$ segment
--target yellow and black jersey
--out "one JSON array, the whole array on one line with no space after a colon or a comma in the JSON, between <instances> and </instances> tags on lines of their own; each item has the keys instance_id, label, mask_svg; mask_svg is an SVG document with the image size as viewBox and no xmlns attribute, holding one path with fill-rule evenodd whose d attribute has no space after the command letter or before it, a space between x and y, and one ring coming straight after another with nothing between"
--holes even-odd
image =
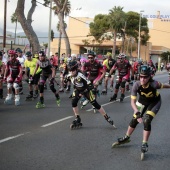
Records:
<instances>
[{"instance_id":1,"label":"yellow and black jersey","mask_svg":"<svg viewBox=\"0 0 170 170\"><path fill-rule=\"evenodd\" d=\"M131 93L131 97L132 99L136 99L137 97L137 92L139 95L139 100L138 98L139 103L143 104L144 105L148 105L153 102L160 99L160 93L156 90L162 88L163 84L158 81L152 80L148 83L147 87L143 87L140 82L140 81L135 82L135 84L133 86Z\"/></svg>"}]
</instances>

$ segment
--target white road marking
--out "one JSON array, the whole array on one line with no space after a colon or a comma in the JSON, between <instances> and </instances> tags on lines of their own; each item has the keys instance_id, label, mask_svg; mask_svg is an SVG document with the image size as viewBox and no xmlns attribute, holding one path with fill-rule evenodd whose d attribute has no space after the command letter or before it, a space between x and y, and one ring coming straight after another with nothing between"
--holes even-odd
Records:
<instances>
[{"instance_id":1,"label":"white road marking","mask_svg":"<svg viewBox=\"0 0 170 170\"><path fill-rule=\"evenodd\" d=\"M28 132L20 134L10 137L0 140L0 143L7 142L5 141L11 140L18 137L22 136L30 132Z\"/></svg>"},{"instance_id":2,"label":"white road marking","mask_svg":"<svg viewBox=\"0 0 170 170\"><path fill-rule=\"evenodd\" d=\"M75 116L69 116L64 118L63 118L53 122L40 126L42 127L46 127L60 122L71 118Z\"/></svg>"},{"instance_id":3,"label":"white road marking","mask_svg":"<svg viewBox=\"0 0 170 170\"><path fill-rule=\"evenodd\" d=\"M121 99L117 99L116 101L109 102L101 105L101 106L105 106L110 104L113 103L114 103L120 100ZM93 108L91 109L86 110L87 112L88 110L88 112L93 110ZM131 95L127 96L124 98L129 98Z\"/></svg>"}]
</instances>

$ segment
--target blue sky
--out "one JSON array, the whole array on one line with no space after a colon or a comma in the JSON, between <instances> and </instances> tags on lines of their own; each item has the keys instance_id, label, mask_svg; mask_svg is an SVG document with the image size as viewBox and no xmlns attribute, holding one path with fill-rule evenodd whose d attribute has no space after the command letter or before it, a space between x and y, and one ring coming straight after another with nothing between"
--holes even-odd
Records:
<instances>
[{"instance_id":1,"label":"blue sky","mask_svg":"<svg viewBox=\"0 0 170 170\"><path fill-rule=\"evenodd\" d=\"M89 17L93 18L96 15L100 13L104 14L108 14L109 13L107 12L115 6L121 6L125 12L132 11L139 12L143 9L143 15L147 15L149 17L157 14L157 11L160 11L161 15L165 16L170 18L170 0L144 0L140 1L136 0L70 0L72 8L72 10L70 14L70 16L75 17ZM33 15L33 20L34 20L32 24L35 31L48 32L49 18L49 8L43 6L39 4L36 8L35 12ZM10 20L11 16L15 11L16 6L17 4L17 0L7 0L7 30L10 31L14 32L15 26L15 24L12 24ZM0 28L4 29L3 28L4 0L1 0L1 7L0 24ZM52 15L52 28L55 32L58 20L57 16ZM27 12L31 5L31 0L25 0L25 14L27 14ZM18 24L18 32L22 31L20 24ZM36 0L39 2L43 3L43 0ZM80 8L82 9L80 10L76 10Z\"/></svg>"}]
</instances>

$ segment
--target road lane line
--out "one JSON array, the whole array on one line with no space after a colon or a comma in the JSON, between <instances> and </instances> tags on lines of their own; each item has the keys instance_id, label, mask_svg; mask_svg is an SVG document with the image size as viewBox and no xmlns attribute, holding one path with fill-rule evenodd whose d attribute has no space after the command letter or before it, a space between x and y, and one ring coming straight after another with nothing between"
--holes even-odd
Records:
<instances>
[{"instance_id":1,"label":"road lane line","mask_svg":"<svg viewBox=\"0 0 170 170\"><path fill-rule=\"evenodd\" d=\"M101 105L101 106L105 106L110 104L113 103L114 103L120 100L121 99L117 99L116 101L109 102ZM93 108L89 109L85 111L89 111L88 112L93 110ZM127 96L124 98L129 98L131 95Z\"/></svg>"},{"instance_id":2,"label":"road lane line","mask_svg":"<svg viewBox=\"0 0 170 170\"><path fill-rule=\"evenodd\" d=\"M7 142L5 141L11 140L24 135L30 132L26 132L26 133L19 134L11 137L8 137L4 139L0 140L0 143Z\"/></svg>"},{"instance_id":3,"label":"road lane line","mask_svg":"<svg viewBox=\"0 0 170 170\"><path fill-rule=\"evenodd\" d=\"M64 118L63 118L53 122L40 126L42 127L46 127L60 122L71 118L75 116L69 116Z\"/></svg>"}]
</instances>

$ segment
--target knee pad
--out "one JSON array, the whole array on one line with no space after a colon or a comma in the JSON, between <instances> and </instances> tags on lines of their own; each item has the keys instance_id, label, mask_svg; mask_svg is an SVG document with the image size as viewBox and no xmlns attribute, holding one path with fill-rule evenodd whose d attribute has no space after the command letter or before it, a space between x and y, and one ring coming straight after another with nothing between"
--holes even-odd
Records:
<instances>
[{"instance_id":1,"label":"knee pad","mask_svg":"<svg viewBox=\"0 0 170 170\"><path fill-rule=\"evenodd\" d=\"M50 84L50 88L53 93L57 92L56 91L56 89L54 87L54 83L50 83L49 86Z\"/></svg>"},{"instance_id":2,"label":"knee pad","mask_svg":"<svg viewBox=\"0 0 170 170\"><path fill-rule=\"evenodd\" d=\"M153 118L152 116L146 114L144 118L143 125L144 123L144 130L147 131L151 131L151 122Z\"/></svg>"},{"instance_id":3,"label":"knee pad","mask_svg":"<svg viewBox=\"0 0 170 170\"><path fill-rule=\"evenodd\" d=\"M120 85L122 88L125 88L126 81L122 81Z\"/></svg>"},{"instance_id":4,"label":"knee pad","mask_svg":"<svg viewBox=\"0 0 170 170\"><path fill-rule=\"evenodd\" d=\"M77 107L77 104L79 99L77 97L73 97L72 102L72 107Z\"/></svg>"},{"instance_id":5,"label":"knee pad","mask_svg":"<svg viewBox=\"0 0 170 170\"><path fill-rule=\"evenodd\" d=\"M133 128L137 128L136 127L138 123L137 119L133 118L130 123L129 126Z\"/></svg>"},{"instance_id":6,"label":"knee pad","mask_svg":"<svg viewBox=\"0 0 170 170\"><path fill-rule=\"evenodd\" d=\"M14 89L17 90L20 88L18 83L14 83L13 86Z\"/></svg>"},{"instance_id":7,"label":"knee pad","mask_svg":"<svg viewBox=\"0 0 170 170\"><path fill-rule=\"evenodd\" d=\"M7 83L7 87L8 89L12 88L12 84L11 83Z\"/></svg>"},{"instance_id":8,"label":"knee pad","mask_svg":"<svg viewBox=\"0 0 170 170\"><path fill-rule=\"evenodd\" d=\"M117 82L115 86L115 89L119 89L120 83Z\"/></svg>"},{"instance_id":9,"label":"knee pad","mask_svg":"<svg viewBox=\"0 0 170 170\"><path fill-rule=\"evenodd\" d=\"M90 102L98 111L101 107L102 106L98 104L96 100L94 100Z\"/></svg>"}]
</instances>

